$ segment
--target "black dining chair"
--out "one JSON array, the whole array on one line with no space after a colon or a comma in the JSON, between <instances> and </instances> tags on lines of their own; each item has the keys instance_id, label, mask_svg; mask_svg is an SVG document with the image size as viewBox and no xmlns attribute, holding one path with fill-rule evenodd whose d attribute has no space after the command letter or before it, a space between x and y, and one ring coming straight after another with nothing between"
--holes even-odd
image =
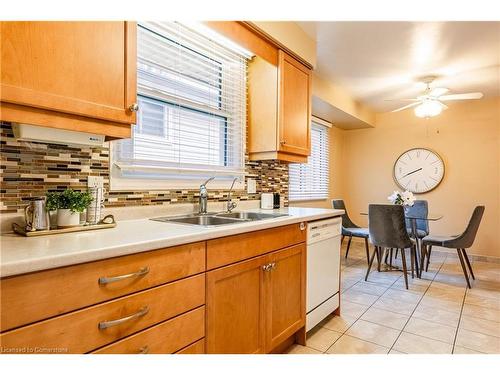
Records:
<instances>
[{"instance_id":1,"label":"black dining chair","mask_svg":"<svg viewBox=\"0 0 500 375\"><path fill-rule=\"evenodd\" d=\"M332 199L332 205L334 209L341 209L346 212L342 215L342 242L347 235L349 239L346 250L345 258L347 258L351 243L352 237L363 238L365 243L365 248L366 252L367 262L369 262L369 248L368 239L369 237L368 228L363 228L353 223L349 216L344 203L342 199Z\"/></svg>"},{"instance_id":2,"label":"black dining chair","mask_svg":"<svg viewBox=\"0 0 500 375\"><path fill-rule=\"evenodd\" d=\"M405 216L403 207L399 205L371 204L370 203L368 216L369 218L369 235L371 243L375 246L374 251L369 261L367 272L365 278L366 282L376 254L379 260L379 264L382 256L382 249L392 248L401 250L402 265L406 289L408 289L408 279L407 270L405 249L410 249L412 260L414 259L415 246L408 233L405 223ZM412 275L414 267L413 260L411 263Z\"/></svg>"},{"instance_id":3,"label":"black dining chair","mask_svg":"<svg viewBox=\"0 0 500 375\"><path fill-rule=\"evenodd\" d=\"M472 277L475 281L475 278L469 259L466 252L466 249L472 246L476 236L485 208L485 206L476 206L465 230L462 234L453 236L431 235L424 237L422 241L424 247L428 246L427 253L427 269L432 249L432 246L440 246L442 247L456 249L468 288L471 288L471 286L465 263L466 263Z\"/></svg>"}]
</instances>

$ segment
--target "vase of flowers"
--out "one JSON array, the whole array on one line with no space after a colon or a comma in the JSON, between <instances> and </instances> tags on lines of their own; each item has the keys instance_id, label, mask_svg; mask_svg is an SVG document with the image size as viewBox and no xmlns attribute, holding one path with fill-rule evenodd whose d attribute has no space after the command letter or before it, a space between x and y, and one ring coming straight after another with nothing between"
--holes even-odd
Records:
<instances>
[{"instance_id":1,"label":"vase of flowers","mask_svg":"<svg viewBox=\"0 0 500 375\"><path fill-rule=\"evenodd\" d=\"M62 228L66 228L80 225L80 213L85 211L92 201L92 195L88 192L81 192L70 189L67 189L63 192L52 192L47 194L46 209L49 211L53 211L57 210L57 227Z\"/></svg>"},{"instance_id":2,"label":"vase of flowers","mask_svg":"<svg viewBox=\"0 0 500 375\"><path fill-rule=\"evenodd\" d=\"M406 211L406 207L410 207L414 205L415 198L412 192L406 190L406 191L403 192L395 191L388 197L388 200L392 202L394 204L402 205Z\"/></svg>"}]
</instances>

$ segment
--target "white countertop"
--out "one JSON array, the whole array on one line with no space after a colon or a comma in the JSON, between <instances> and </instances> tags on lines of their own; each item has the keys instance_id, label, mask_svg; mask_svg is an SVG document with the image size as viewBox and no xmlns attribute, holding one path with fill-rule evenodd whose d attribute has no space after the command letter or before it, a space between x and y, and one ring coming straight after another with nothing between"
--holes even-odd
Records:
<instances>
[{"instance_id":1,"label":"white countertop","mask_svg":"<svg viewBox=\"0 0 500 375\"><path fill-rule=\"evenodd\" d=\"M312 221L342 215L344 210L312 208L299 208L291 207L272 211L255 209L248 211L268 213L285 213L291 215L277 218L212 227L208 227L152 221L148 219L118 221L116 228L27 238L14 234L5 234L1 236L0 263L0 276L4 277L103 259L146 251L227 236L252 231L264 229L306 221Z\"/></svg>"}]
</instances>

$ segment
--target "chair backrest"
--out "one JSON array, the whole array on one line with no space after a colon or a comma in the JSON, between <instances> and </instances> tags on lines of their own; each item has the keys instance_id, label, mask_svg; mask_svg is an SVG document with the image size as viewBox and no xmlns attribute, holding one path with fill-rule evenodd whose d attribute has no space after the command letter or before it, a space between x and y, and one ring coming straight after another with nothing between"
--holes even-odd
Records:
<instances>
[{"instance_id":1,"label":"chair backrest","mask_svg":"<svg viewBox=\"0 0 500 375\"><path fill-rule=\"evenodd\" d=\"M425 200L415 200L413 206L407 207L407 214L414 217L423 218L427 218L428 214L428 202ZM424 231L428 236L429 232L429 227L428 220L418 220L417 218L416 223L417 229ZM409 219L406 219L406 227L411 230L411 223Z\"/></svg>"},{"instance_id":2,"label":"chair backrest","mask_svg":"<svg viewBox=\"0 0 500 375\"><path fill-rule=\"evenodd\" d=\"M345 207L345 202L341 199L332 199L332 207L335 209L341 209L345 211L345 212L342 216L342 227L347 228L358 228L360 227L355 224L354 224L348 215L348 213Z\"/></svg>"},{"instance_id":3,"label":"chair backrest","mask_svg":"<svg viewBox=\"0 0 500 375\"><path fill-rule=\"evenodd\" d=\"M378 246L388 248L408 248L412 246L412 242L408 234L405 222L405 218L403 206L399 205L373 204L369 204L369 230L370 240L374 246Z\"/></svg>"},{"instance_id":4,"label":"chair backrest","mask_svg":"<svg viewBox=\"0 0 500 375\"><path fill-rule=\"evenodd\" d=\"M454 239L446 242L447 247L456 248L467 248L471 247L474 241L482 218L486 206L476 206L472 214L468 224L465 230L461 235Z\"/></svg>"}]
</instances>

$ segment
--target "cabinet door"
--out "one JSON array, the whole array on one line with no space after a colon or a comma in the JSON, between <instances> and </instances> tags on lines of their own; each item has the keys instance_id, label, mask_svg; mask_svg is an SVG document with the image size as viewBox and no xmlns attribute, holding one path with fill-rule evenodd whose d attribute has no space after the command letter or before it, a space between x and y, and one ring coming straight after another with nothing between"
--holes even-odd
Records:
<instances>
[{"instance_id":1,"label":"cabinet door","mask_svg":"<svg viewBox=\"0 0 500 375\"><path fill-rule=\"evenodd\" d=\"M270 271L265 273L267 278L266 319L267 327L266 331L267 335L267 351L269 352L305 325L306 309L305 310L306 284L306 249L305 244L300 244L271 254L269 257L272 267Z\"/></svg>"},{"instance_id":2,"label":"cabinet door","mask_svg":"<svg viewBox=\"0 0 500 375\"><path fill-rule=\"evenodd\" d=\"M251 260L241 262L212 271L207 273L207 297L206 306L207 310L206 329L207 353L218 354L233 353L244 354L265 352L264 321L264 298L263 271L262 267L265 263L267 256L260 256Z\"/></svg>"},{"instance_id":3,"label":"cabinet door","mask_svg":"<svg viewBox=\"0 0 500 375\"><path fill-rule=\"evenodd\" d=\"M311 71L306 67L282 51L279 51L279 107L278 116L279 138L279 151L302 155L310 155L310 128L311 106Z\"/></svg>"},{"instance_id":4,"label":"cabinet door","mask_svg":"<svg viewBox=\"0 0 500 375\"><path fill-rule=\"evenodd\" d=\"M1 22L1 101L30 108L35 108L127 124L135 123L136 114L128 109L136 100L136 25L132 22Z\"/></svg>"}]
</instances>

